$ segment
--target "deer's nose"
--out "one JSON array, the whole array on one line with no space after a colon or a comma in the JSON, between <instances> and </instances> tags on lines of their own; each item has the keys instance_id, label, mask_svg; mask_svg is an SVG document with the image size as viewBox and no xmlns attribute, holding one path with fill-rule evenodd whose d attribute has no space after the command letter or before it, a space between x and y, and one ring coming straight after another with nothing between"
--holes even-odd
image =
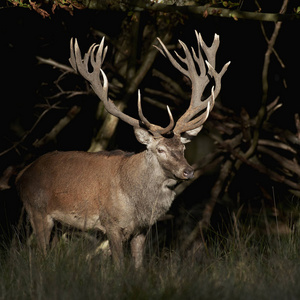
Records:
<instances>
[{"instance_id":1,"label":"deer's nose","mask_svg":"<svg viewBox=\"0 0 300 300\"><path fill-rule=\"evenodd\" d=\"M186 168L183 172L183 176L185 179L189 179L193 178L194 174L194 170L191 168Z\"/></svg>"}]
</instances>

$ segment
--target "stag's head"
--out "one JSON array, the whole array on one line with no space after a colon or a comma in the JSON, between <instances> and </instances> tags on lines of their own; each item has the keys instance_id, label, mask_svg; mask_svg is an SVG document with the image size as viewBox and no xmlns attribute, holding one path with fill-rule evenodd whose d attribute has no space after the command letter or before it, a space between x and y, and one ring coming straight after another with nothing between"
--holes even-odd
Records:
<instances>
[{"instance_id":1,"label":"stag's head","mask_svg":"<svg viewBox=\"0 0 300 300\"><path fill-rule=\"evenodd\" d=\"M142 111L140 90L138 93L138 108L139 120L131 117L125 114L117 108L108 96L108 81L106 76L101 67L107 51L107 46L104 48L104 37L100 44L93 44L85 55L83 59L76 39L71 41L71 53L70 62L75 71L80 73L84 78L90 82L93 89L104 105L108 112L129 124L133 126L137 140L141 143L147 146L148 152L159 164L169 178L174 178L183 180L192 178L194 173L192 168L187 162L184 156L185 144L189 142L199 133L208 117L213 107L221 88L221 78L226 71L230 63L225 64L219 74L215 69L216 53L219 46L219 37L216 33L211 47L207 46L202 39L201 34L195 31L198 46L197 53L194 49L190 52L186 44L179 40L186 57L181 57L176 51L175 53L181 64L171 55L162 41L158 37L158 41L162 48L155 46L163 55L169 59L173 66L191 80L192 90L190 104L187 110L175 123L171 111L167 105L167 109L170 121L168 126L164 127L150 123L144 115ZM208 97L203 100L203 93L208 84L213 79L214 84ZM88 67L89 61L93 68L92 72L88 72ZM206 60L203 59L202 53L206 55Z\"/></svg>"}]
</instances>

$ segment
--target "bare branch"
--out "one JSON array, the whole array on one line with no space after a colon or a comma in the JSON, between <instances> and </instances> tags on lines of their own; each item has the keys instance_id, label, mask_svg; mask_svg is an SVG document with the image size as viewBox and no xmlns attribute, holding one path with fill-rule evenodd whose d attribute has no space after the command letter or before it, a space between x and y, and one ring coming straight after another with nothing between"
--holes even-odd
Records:
<instances>
[{"instance_id":1,"label":"bare branch","mask_svg":"<svg viewBox=\"0 0 300 300\"><path fill-rule=\"evenodd\" d=\"M33 144L34 147L38 148L48 143L49 141L54 140L64 127L69 124L72 119L79 113L81 109L77 106L73 106L68 112L66 116L61 119L52 129L52 130L43 137L40 139L35 141Z\"/></svg>"},{"instance_id":2,"label":"bare branch","mask_svg":"<svg viewBox=\"0 0 300 300\"><path fill-rule=\"evenodd\" d=\"M268 91L268 73L270 61L270 56L273 51L273 48L280 30L282 22L277 22L274 29L273 33L268 43L268 47L266 52L265 57L262 74L262 87L263 93L261 106L257 114L256 122L253 134L253 138L251 146L244 155L245 159L249 158L251 156L255 153L257 146L259 138L262 125L266 118L267 109ZM280 12L281 15L286 11L288 0L284 0ZM236 163L236 169L240 169L239 168L242 162L241 160Z\"/></svg>"},{"instance_id":3,"label":"bare branch","mask_svg":"<svg viewBox=\"0 0 300 300\"><path fill-rule=\"evenodd\" d=\"M73 68L70 67L66 65L59 63L56 61L50 58L49 59L43 58L39 56L36 56L37 60L41 63L50 65L61 70L71 73L76 73Z\"/></svg>"},{"instance_id":4,"label":"bare branch","mask_svg":"<svg viewBox=\"0 0 300 300\"><path fill-rule=\"evenodd\" d=\"M189 97L186 92L184 92L179 84L161 72L155 69L152 72L153 76L154 76L162 80L167 85L171 87L170 92L173 91L173 93L179 96L183 99L188 100L189 98Z\"/></svg>"},{"instance_id":5,"label":"bare branch","mask_svg":"<svg viewBox=\"0 0 300 300\"><path fill-rule=\"evenodd\" d=\"M279 163L282 167L287 169L291 171L292 173L297 174L300 178L300 168L296 163L292 161L287 159L281 155L271 150L266 147L262 146L258 146L258 151L267 154Z\"/></svg>"},{"instance_id":6,"label":"bare branch","mask_svg":"<svg viewBox=\"0 0 300 300\"><path fill-rule=\"evenodd\" d=\"M300 140L300 120L299 115L297 112L294 117L295 119L295 125L297 130L297 134L296 135L299 140Z\"/></svg>"},{"instance_id":7,"label":"bare branch","mask_svg":"<svg viewBox=\"0 0 300 300\"><path fill-rule=\"evenodd\" d=\"M260 139L258 143L258 145L265 146L270 146L276 148L285 150L290 152L294 154L298 154L296 153L298 152L291 147L285 143L272 141L270 140Z\"/></svg>"},{"instance_id":8,"label":"bare branch","mask_svg":"<svg viewBox=\"0 0 300 300\"><path fill-rule=\"evenodd\" d=\"M247 19L259 21L270 22L287 21L296 20L300 20L300 15L298 14L267 13L255 12L243 11L238 9L234 10L220 7L215 7L208 5L191 5L179 6L175 3L172 5L156 3L150 3L144 0L135 0L127 3L131 10L136 11L143 11L143 10L164 12L167 13L176 13L194 15L199 15L204 17L211 16L226 18L231 18L235 20L242 19ZM83 3L87 8L95 9L104 10L110 9L109 5L103 5L103 1L91 0L84 0ZM118 9L121 10L121 6L117 7L114 7L114 10Z\"/></svg>"},{"instance_id":9,"label":"bare branch","mask_svg":"<svg viewBox=\"0 0 300 300\"><path fill-rule=\"evenodd\" d=\"M17 152L17 149L26 139L33 131L37 126L46 114L51 110L57 108L57 106L59 102L56 103L52 105L47 105L47 110L46 108L38 118L29 131L17 142L12 145L12 146L5 150L0 153L0 156L4 155L9 152L13 150L16 150Z\"/></svg>"}]
</instances>

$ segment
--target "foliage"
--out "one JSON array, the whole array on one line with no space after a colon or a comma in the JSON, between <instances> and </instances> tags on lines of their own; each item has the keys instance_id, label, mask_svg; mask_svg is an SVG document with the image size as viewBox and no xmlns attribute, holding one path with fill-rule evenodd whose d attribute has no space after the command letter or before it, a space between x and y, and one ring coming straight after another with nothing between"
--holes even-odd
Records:
<instances>
[{"instance_id":1,"label":"foliage","mask_svg":"<svg viewBox=\"0 0 300 300\"><path fill-rule=\"evenodd\" d=\"M25 0L8 0L15 6L17 6L34 10L44 18L46 17L50 17L50 13L46 10L40 7L45 6L45 1L41 1L41 0L37 1ZM67 11L72 15L73 13L74 8L81 9L85 8L84 7L81 3L80 1L74 0L54 0L52 4L51 12L54 14L57 7L61 8Z\"/></svg>"},{"instance_id":2,"label":"foliage","mask_svg":"<svg viewBox=\"0 0 300 300\"><path fill-rule=\"evenodd\" d=\"M191 14L197 14L204 17L211 16L231 18L235 20L246 19L275 22L281 20L290 20L299 19L299 8L296 3L291 5L291 8L288 14L270 13L263 11L258 2L255 1L254 9L252 6L249 12L248 6L242 1L197 0L193 1L187 0L100 0L102 1L94 0L40 0L36 1L26 0L8 0L13 5L34 10L44 18L46 17L50 17L50 10L53 14L57 8L61 8L73 15L74 8L81 9L86 8L99 10L132 11L155 11L179 13L186 14L188 10Z\"/></svg>"},{"instance_id":3,"label":"foliage","mask_svg":"<svg viewBox=\"0 0 300 300\"><path fill-rule=\"evenodd\" d=\"M241 4L239 2L225 1L221 1L223 6L227 8L232 8L237 7Z\"/></svg>"}]
</instances>

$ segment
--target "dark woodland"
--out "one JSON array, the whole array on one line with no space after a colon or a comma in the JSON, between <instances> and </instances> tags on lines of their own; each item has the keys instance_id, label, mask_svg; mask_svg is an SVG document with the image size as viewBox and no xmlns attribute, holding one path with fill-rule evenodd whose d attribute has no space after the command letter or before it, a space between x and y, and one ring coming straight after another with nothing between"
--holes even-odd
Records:
<instances>
[{"instance_id":1,"label":"dark woodland","mask_svg":"<svg viewBox=\"0 0 300 300\"><path fill-rule=\"evenodd\" d=\"M185 8L190 4L179 5L175 0L172 5L153 2L147 6L141 1L105 1L96 8L90 3L54 1L40 2L22 7L18 1L0 1L1 106L0 117L0 247L7 250L16 240L26 243L20 232L26 231L26 217L16 191L14 182L19 170L43 154L55 150L65 151L72 150L94 151L119 149L130 152L140 152L144 147L136 141L131 127L114 117L108 115L86 81L72 70L68 60L70 56L69 42L72 37L77 38L84 53L92 43L99 43L104 35L108 51L103 67L108 77L110 98L129 115L137 118L137 90L141 90L144 114L154 123L166 126L169 120L166 111L168 104L176 120L189 105L190 85L188 79L174 69L152 44L157 44L156 37L161 38L171 51L183 53L178 40L184 41L190 47L196 47L194 29L201 33L206 44L211 45L215 33L220 34L220 45L217 55L217 72L230 59L231 64L223 78L221 91L214 107L200 134L187 147L186 158L196 171L193 180L180 183L176 188L177 197L165 218L158 221L149 234L149 251L161 256L167 248L181 256L201 259L209 250L211 240L237 235L251 227L251 242L289 235L299 230L300 166L300 136L299 61L300 47L299 38L300 26L298 1L244 1L234 3L229 1L191 1L200 11ZM263 19L267 13L271 16L270 22ZM65 231L58 226L57 231Z\"/></svg>"}]
</instances>

